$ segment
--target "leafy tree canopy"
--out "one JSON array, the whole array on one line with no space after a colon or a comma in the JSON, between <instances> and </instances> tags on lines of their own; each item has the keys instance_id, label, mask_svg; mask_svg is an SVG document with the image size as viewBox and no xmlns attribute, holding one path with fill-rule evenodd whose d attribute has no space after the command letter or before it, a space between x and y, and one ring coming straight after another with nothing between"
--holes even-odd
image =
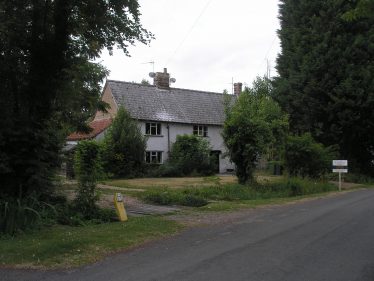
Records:
<instances>
[{"instance_id":1,"label":"leafy tree canopy","mask_svg":"<svg viewBox=\"0 0 374 281\"><path fill-rule=\"evenodd\" d=\"M58 153L68 128L81 130L86 129L85 121L97 108L104 109L106 105L99 100L100 92L99 84L108 72L99 64L94 62L104 48L110 51L116 46L128 54L127 47L138 41L146 44L153 36L141 26L138 1L134 0L105 1L101 0L94 1L52 0L32 0L10 1L0 0L0 67L1 93L0 106L2 110L2 117L0 121L0 193L18 197L33 191L45 191L51 184L51 176L58 164Z\"/></svg>"},{"instance_id":2,"label":"leafy tree canopy","mask_svg":"<svg viewBox=\"0 0 374 281\"><path fill-rule=\"evenodd\" d=\"M288 126L288 118L281 110L279 106L270 96L271 88L269 81L265 78L257 78L254 82L252 88L248 88L241 93L236 103L226 110L226 120L224 124L223 137L231 159L236 165L236 171L240 183L245 183L254 181L253 174L256 164L261 156L265 155L270 151L272 147L278 147L279 149L283 146Z\"/></svg>"},{"instance_id":3,"label":"leafy tree canopy","mask_svg":"<svg viewBox=\"0 0 374 281\"><path fill-rule=\"evenodd\" d=\"M326 0L307 1L282 0L280 7L280 17L281 27L279 35L281 41L282 51L277 60L277 68L279 75L275 80L275 86L274 97L290 116L290 130L297 135L309 131L315 139L326 146L339 144L341 157L350 160L350 166L355 169L368 174L374 174L374 109L374 17L359 16L353 21L344 20L344 15L356 9L367 11L366 6L367 0L355 1L340 1Z\"/></svg>"}]
</instances>

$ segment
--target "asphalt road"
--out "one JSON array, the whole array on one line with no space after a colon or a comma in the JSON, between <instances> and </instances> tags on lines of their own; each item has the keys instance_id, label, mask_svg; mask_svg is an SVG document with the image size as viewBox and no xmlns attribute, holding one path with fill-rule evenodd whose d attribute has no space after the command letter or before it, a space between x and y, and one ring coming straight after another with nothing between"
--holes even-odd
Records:
<instances>
[{"instance_id":1,"label":"asphalt road","mask_svg":"<svg viewBox=\"0 0 374 281\"><path fill-rule=\"evenodd\" d=\"M132 280L246 280L319 281L323 280L330 281L374 281L374 188L341 194L335 196L295 204L256 209L246 213L245 217L228 224L209 226L190 229L175 237L147 245L142 248L110 257L99 263L71 271L55 272L0 270L0 280L85 280L89 281Z\"/></svg>"}]
</instances>

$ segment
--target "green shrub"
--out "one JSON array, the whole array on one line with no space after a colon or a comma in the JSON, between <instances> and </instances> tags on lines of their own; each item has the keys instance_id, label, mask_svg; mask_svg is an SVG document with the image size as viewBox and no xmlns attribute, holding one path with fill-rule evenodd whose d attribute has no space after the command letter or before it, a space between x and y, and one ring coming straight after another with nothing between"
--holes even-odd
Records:
<instances>
[{"instance_id":1,"label":"green shrub","mask_svg":"<svg viewBox=\"0 0 374 281\"><path fill-rule=\"evenodd\" d=\"M212 157L210 156L211 148L209 142L204 138L193 135L178 135L175 142L172 146L168 162L166 163L165 167L161 168L161 172L163 172L165 176L173 176L204 175L210 175L214 174L214 163Z\"/></svg>"},{"instance_id":2,"label":"green shrub","mask_svg":"<svg viewBox=\"0 0 374 281\"><path fill-rule=\"evenodd\" d=\"M286 143L285 160L285 165L291 177L297 176L315 178L320 178L330 171L332 161L336 156L336 147L325 147L321 144L316 142L309 133L307 133L300 136L289 136Z\"/></svg>"}]
</instances>

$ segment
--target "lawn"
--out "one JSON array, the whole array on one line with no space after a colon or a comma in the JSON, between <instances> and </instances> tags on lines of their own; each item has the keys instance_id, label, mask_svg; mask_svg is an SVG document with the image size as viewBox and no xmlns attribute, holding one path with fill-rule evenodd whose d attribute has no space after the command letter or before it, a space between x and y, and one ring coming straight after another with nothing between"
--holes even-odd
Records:
<instances>
[{"instance_id":1,"label":"lawn","mask_svg":"<svg viewBox=\"0 0 374 281\"><path fill-rule=\"evenodd\" d=\"M151 189L157 187L174 188L176 189L190 187L198 187L211 186L217 184L233 184L237 183L237 177L233 175L217 175L219 176L201 177L189 177L167 178L148 178L126 179L121 179L107 180L102 182L103 184L111 186L123 188L140 189ZM268 181L272 182L282 178L283 177L277 176L258 175L256 179L260 182Z\"/></svg>"},{"instance_id":2,"label":"lawn","mask_svg":"<svg viewBox=\"0 0 374 281\"><path fill-rule=\"evenodd\" d=\"M91 263L103 258L103 256L139 245L147 241L178 232L182 227L175 222L158 217L146 216L148 217L135 217L124 223L119 222L78 227L62 226L60 225L31 232L17 236L13 238L0 238L0 264L4 266L13 266L25 268L66 268L80 266L86 264Z\"/></svg>"}]
</instances>

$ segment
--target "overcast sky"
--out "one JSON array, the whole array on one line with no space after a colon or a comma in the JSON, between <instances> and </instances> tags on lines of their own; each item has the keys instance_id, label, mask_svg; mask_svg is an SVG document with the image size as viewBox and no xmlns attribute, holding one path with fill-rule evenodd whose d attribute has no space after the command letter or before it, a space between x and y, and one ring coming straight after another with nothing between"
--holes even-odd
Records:
<instances>
[{"instance_id":1,"label":"overcast sky","mask_svg":"<svg viewBox=\"0 0 374 281\"><path fill-rule=\"evenodd\" d=\"M109 79L139 82L144 78L152 82L148 74L153 71L153 65L147 62L154 61L154 72L161 71L166 67L171 76L177 80L172 87L221 92L225 89L231 91L231 81L251 84L256 75L265 75L267 66L266 60L268 59L271 69L271 76L275 75L275 59L280 51L279 40L275 31L279 29L278 10L278 0L249 1L245 0L191 0L187 1L177 0L139 0L142 26L152 32L156 37L148 47L140 43L129 49L131 57L127 57L120 51L115 51L113 57L104 52L100 60L110 71Z\"/></svg>"}]
</instances>

